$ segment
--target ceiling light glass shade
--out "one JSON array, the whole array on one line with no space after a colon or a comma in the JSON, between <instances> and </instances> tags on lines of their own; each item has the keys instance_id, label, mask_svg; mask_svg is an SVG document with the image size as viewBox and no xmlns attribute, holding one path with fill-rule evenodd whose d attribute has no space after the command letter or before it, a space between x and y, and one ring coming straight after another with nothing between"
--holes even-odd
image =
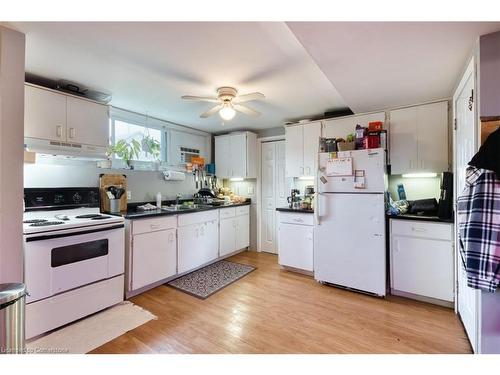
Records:
<instances>
[{"instance_id":1,"label":"ceiling light glass shade","mask_svg":"<svg viewBox=\"0 0 500 375\"><path fill-rule=\"evenodd\" d=\"M224 104L224 106L223 108L219 110L219 114L222 119L228 121L234 118L236 111L234 110L230 104Z\"/></svg>"}]
</instances>

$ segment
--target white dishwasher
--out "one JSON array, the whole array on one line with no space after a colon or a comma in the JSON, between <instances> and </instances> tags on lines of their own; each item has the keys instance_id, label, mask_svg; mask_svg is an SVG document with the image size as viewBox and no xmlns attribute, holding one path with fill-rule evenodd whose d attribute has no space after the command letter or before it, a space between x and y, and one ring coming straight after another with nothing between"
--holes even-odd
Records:
<instances>
[{"instance_id":1,"label":"white dishwasher","mask_svg":"<svg viewBox=\"0 0 500 375\"><path fill-rule=\"evenodd\" d=\"M314 268L313 255L313 215L309 213L278 211L278 261L280 265L293 270L307 271L308 273L312 273Z\"/></svg>"}]
</instances>

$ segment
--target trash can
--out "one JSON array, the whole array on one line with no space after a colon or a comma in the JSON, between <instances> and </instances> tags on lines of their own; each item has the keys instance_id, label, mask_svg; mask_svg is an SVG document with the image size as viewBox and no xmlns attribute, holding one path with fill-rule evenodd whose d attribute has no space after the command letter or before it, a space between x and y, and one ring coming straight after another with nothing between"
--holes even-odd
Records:
<instances>
[{"instance_id":1,"label":"trash can","mask_svg":"<svg viewBox=\"0 0 500 375\"><path fill-rule=\"evenodd\" d=\"M25 352L25 306L26 288L23 283L8 283L6 284L0 284L0 354L20 354Z\"/></svg>"}]
</instances>

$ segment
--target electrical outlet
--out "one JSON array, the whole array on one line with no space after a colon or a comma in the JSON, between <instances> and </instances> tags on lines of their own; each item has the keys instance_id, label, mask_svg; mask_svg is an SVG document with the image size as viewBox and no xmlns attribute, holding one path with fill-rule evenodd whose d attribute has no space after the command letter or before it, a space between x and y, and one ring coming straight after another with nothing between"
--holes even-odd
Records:
<instances>
[{"instance_id":1,"label":"electrical outlet","mask_svg":"<svg viewBox=\"0 0 500 375\"><path fill-rule=\"evenodd\" d=\"M127 200L131 200L131 191L129 190L126 191L127 196Z\"/></svg>"},{"instance_id":2,"label":"electrical outlet","mask_svg":"<svg viewBox=\"0 0 500 375\"><path fill-rule=\"evenodd\" d=\"M249 195L251 196L254 195L254 188L253 186L249 186L247 189L248 196Z\"/></svg>"}]
</instances>

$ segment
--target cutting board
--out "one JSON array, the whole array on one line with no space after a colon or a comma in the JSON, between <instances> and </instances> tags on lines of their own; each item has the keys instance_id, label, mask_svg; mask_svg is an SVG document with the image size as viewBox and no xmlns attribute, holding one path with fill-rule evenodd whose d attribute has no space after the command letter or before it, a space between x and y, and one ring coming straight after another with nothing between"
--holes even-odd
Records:
<instances>
[{"instance_id":1,"label":"cutting board","mask_svg":"<svg viewBox=\"0 0 500 375\"><path fill-rule=\"evenodd\" d=\"M108 187L113 186L120 187L127 190L127 182L126 175L122 174L101 174L99 180L100 188L100 192L101 212L109 212L109 199L106 193ZM127 211L127 195L125 192L120 199L120 211Z\"/></svg>"}]
</instances>

